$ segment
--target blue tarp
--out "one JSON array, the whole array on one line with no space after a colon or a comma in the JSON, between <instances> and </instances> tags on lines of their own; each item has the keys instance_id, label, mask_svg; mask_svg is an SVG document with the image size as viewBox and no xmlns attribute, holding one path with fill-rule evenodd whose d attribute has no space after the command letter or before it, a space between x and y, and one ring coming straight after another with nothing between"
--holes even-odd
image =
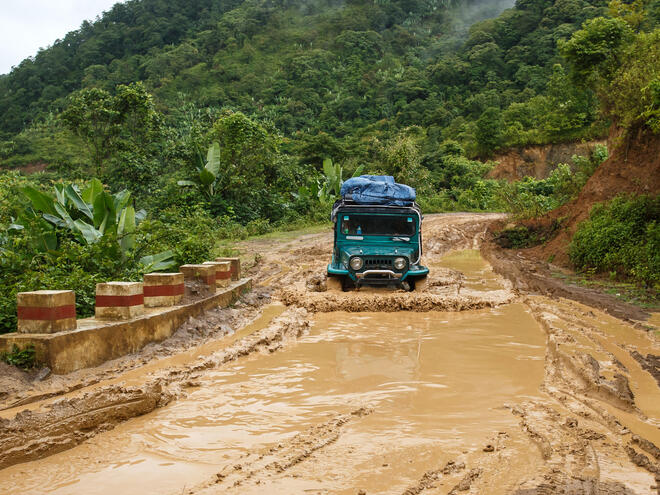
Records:
<instances>
[{"instance_id":1,"label":"blue tarp","mask_svg":"<svg viewBox=\"0 0 660 495\"><path fill-rule=\"evenodd\" d=\"M340 193L343 198L352 200L360 204L373 204L397 206L409 206L416 198L416 193L414 188L403 184L396 184L392 176L383 176L364 175L348 179L342 186Z\"/></svg>"}]
</instances>

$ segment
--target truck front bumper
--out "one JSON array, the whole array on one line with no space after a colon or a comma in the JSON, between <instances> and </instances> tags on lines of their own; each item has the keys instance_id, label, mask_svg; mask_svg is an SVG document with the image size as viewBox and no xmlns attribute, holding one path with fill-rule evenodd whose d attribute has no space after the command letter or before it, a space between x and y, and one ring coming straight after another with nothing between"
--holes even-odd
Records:
<instances>
[{"instance_id":1,"label":"truck front bumper","mask_svg":"<svg viewBox=\"0 0 660 495\"><path fill-rule=\"evenodd\" d=\"M429 268L419 265L414 265L405 273L399 272L395 272L391 270L366 270L362 272L356 272L343 268L335 268L332 264L328 264L327 269L327 273L331 276L347 276L354 281L360 281L365 283L376 282L374 283L393 282L401 282L410 277L416 278L426 276L429 272Z\"/></svg>"}]
</instances>

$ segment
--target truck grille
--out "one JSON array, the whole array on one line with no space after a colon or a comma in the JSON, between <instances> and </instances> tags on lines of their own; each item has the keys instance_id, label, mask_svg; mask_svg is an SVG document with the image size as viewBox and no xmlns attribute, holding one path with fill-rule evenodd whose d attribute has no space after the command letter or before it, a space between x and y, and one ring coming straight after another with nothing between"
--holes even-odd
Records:
<instances>
[{"instance_id":1,"label":"truck grille","mask_svg":"<svg viewBox=\"0 0 660 495\"><path fill-rule=\"evenodd\" d=\"M375 269L393 269L393 261L391 258L373 257L364 257L364 270Z\"/></svg>"}]
</instances>

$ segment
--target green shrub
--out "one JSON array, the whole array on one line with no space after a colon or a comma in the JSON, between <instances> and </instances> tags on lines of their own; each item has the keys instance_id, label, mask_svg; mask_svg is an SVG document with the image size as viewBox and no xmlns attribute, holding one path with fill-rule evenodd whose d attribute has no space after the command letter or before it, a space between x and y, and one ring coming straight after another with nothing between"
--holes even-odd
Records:
<instances>
[{"instance_id":1,"label":"green shrub","mask_svg":"<svg viewBox=\"0 0 660 495\"><path fill-rule=\"evenodd\" d=\"M34 346L30 344L21 349L14 343L11 351L0 354L0 360L8 364L27 370L36 367L35 357L36 353Z\"/></svg>"},{"instance_id":2,"label":"green shrub","mask_svg":"<svg viewBox=\"0 0 660 495\"><path fill-rule=\"evenodd\" d=\"M570 259L578 269L599 272L615 272L620 276L629 277L648 286L657 285L660 281L660 195L654 197L643 195L636 197L619 196L609 202L594 206L589 219L581 223L571 242L569 250Z\"/></svg>"}]
</instances>

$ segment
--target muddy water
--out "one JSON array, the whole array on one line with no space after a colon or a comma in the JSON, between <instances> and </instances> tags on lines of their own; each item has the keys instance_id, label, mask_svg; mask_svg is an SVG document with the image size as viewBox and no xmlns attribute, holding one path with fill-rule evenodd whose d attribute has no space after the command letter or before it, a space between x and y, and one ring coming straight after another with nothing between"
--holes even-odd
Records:
<instances>
[{"instance_id":1,"label":"muddy water","mask_svg":"<svg viewBox=\"0 0 660 495\"><path fill-rule=\"evenodd\" d=\"M148 494L177 493L212 476L244 454L284 442L302 430L365 405L375 412L345 425L337 442L327 448L328 462L305 462L298 467L296 475L268 481L268 493L290 493L309 489L354 494L357 486L370 493L402 491L431 467L439 467L458 456L479 452L501 432L511 432L513 449L523 456L527 467L541 460L538 452L515 434L518 419L504 406L537 395L543 376L544 334L523 305L513 304L492 310L455 313L319 313L310 334L277 353L252 357L207 374L198 388L191 390L188 397L143 417L132 420L77 447L42 460L15 466L0 473L0 493L19 492L25 493ZM515 480L515 468L510 464L491 493L504 493ZM265 493L262 483L254 493ZM251 493L248 486L240 493Z\"/></svg>"},{"instance_id":2,"label":"muddy water","mask_svg":"<svg viewBox=\"0 0 660 495\"><path fill-rule=\"evenodd\" d=\"M493 271L491 266L486 262L480 254L479 250L473 249L465 249L451 252L444 256L437 263L430 263L431 268L435 266L461 271L464 276L463 286L469 289L480 291L498 290L502 288L503 279Z\"/></svg>"}]
</instances>

